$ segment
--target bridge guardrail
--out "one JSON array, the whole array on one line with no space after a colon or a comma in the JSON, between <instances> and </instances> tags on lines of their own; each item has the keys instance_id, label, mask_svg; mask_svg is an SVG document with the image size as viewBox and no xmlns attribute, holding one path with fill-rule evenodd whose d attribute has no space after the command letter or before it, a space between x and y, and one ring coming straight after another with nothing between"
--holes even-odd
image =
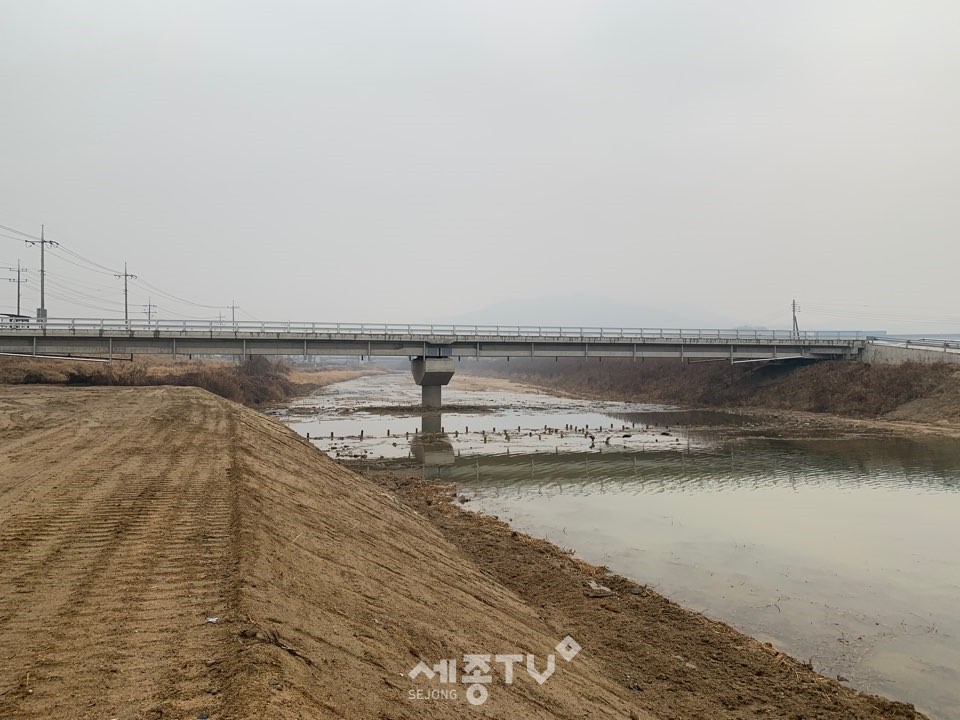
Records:
<instances>
[{"instance_id":1,"label":"bridge guardrail","mask_svg":"<svg viewBox=\"0 0 960 720\"><path fill-rule=\"evenodd\" d=\"M16 334L87 334L126 333L135 334L174 333L182 335L234 335L242 333L253 335L333 335L362 337L385 336L414 337L473 337L605 340L610 339L712 340L859 341L871 339L866 333L858 331L801 331L797 333L787 330L649 328L617 328L578 326L485 325L471 324L425 324L239 321L147 320L124 320L81 318L53 319L43 322L35 321L8 323L0 322L0 332Z\"/></svg>"},{"instance_id":2,"label":"bridge guardrail","mask_svg":"<svg viewBox=\"0 0 960 720\"><path fill-rule=\"evenodd\" d=\"M946 352L960 352L960 341L928 338L906 338L887 336L873 336L866 338L872 342L899 347L938 350Z\"/></svg>"}]
</instances>

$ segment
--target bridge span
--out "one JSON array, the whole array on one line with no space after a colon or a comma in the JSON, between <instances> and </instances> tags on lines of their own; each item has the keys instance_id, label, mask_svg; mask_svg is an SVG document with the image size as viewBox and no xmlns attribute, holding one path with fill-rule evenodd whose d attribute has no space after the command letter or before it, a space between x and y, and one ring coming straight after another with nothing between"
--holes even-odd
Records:
<instances>
[{"instance_id":1,"label":"bridge span","mask_svg":"<svg viewBox=\"0 0 960 720\"><path fill-rule=\"evenodd\" d=\"M689 362L724 361L733 363L796 360L860 359L868 339L865 333L857 332L587 327L289 322L254 322L82 319L50 319L42 321L0 318L0 354L37 357L97 357L108 360L128 355L148 354L189 355L245 355L409 357L416 382L422 386L425 407L440 407L442 386L448 383L455 371L454 360L464 358L558 357L643 359L648 358L673 358Z\"/></svg>"}]
</instances>

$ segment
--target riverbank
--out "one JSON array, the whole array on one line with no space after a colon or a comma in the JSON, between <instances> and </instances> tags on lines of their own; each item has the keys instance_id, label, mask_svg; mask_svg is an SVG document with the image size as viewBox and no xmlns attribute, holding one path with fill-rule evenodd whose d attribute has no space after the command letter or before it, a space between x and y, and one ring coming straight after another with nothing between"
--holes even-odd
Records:
<instances>
[{"instance_id":1,"label":"riverbank","mask_svg":"<svg viewBox=\"0 0 960 720\"><path fill-rule=\"evenodd\" d=\"M133 361L98 362L6 357L0 359L0 385L143 386L169 385L201 388L228 400L255 407L276 405L310 393L331 384L382 372L381 369L298 366L260 356L253 356L239 363L208 359L177 359L170 357L140 357Z\"/></svg>"},{"instance_id":2,"label":"riverbank","mask_svg":"<svg viewBox=\"0 0 960 720\"><path fill-rule=\"evenodd\" d=\"M477 375L489 374L546 390L583 398L742 410L761 413L792 412L808 414L809 418L834 416L859 420L900 421L930 427L942 426L948 434L960 429L960 372L956 365L908 363L900 365L869 365L853 362L826 362L798 365L733 365L722 363L686 364L671 360L623 361L608 359L602 362L566 359L551 361L519 359L511 362L493 363L464 370Z\"/></svg>"},{"instance_id":3,"label":"riverbank","mask_svg":"<svg viewBox=\"0 0 960 720\"><path fill-rule=\"evenodd\" d=\"M555 674L541 686L518 664L516 681L508 687L496 665L482 717L567 718L752 718L756 717L921 718L908 706L859 695L719 623L715 623L500 524L462 512L448 503L450 490L394 476L377 484L335 463L277 421L193 388L0 387L0 523L0 716L48 719L218 717L458 718L467 711L463 683L456 699L419 699L444 686L406 675L421 659L431 665L468 653L535 654L538 668L561 639L570 634L583 648L570 662L557 657Z\"/></svg>"},{"instance_id":4,"label":"riverbank","mask_svg":"<svg viewBox=\"0 0 960 720\"><path fill-rule=\"evenodd\" d=\"M207 717L216 718L448 718L464 713L466 685L412 680L407 675L421 659L433 665L468 652L536 654L538 668L564 637L528 606L391 494L334 463L288 429L265 416L192 388L0 388L0 708L0 716L46 719ZM643 717L627 692L602 675L589 650L569 663L559 658L555 677L541 686L524 674L511 686L493 685L482 716L538 718ZM432 689L457 690L455 701L410 699L411 691L428 696Z\"/></svg>"},{"instance_id":5,"label":"riverbank","mask_svg":"<svg viewBox=\"0 0 960 720\"><path fill-rule=\"evenodd\" d=\"M576 558L574 551L518 532L500 520L466 510L454 486L421 483L418 471L401 472L358 464L359 470L395 493L412 508L428 517L450 540L527 603L537 608L555 626L567 628L596 648L604 674L631 691L638 704L655 717L665 720L696 718L905 718L922 718L911 706L857 693L836 680L815 673L811 666L701 614L690 612L647 587Z\"/></svg>"}]
</instances>

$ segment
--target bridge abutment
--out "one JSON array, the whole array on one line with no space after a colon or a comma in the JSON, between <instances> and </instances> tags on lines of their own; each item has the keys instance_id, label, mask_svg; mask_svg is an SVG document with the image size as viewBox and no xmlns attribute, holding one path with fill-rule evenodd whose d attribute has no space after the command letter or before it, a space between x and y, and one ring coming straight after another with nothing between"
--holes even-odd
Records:
<instances>
[{"instance_id":1,"label":"bridge abutment","mask_svg":"<svg viewBox=\"0 0 960 720\"><path fill-rule=\"evenodd\" d=\"M440 409L442 404L442 387L449 383L456 369L453 358L439 357L416 357L411 362L411 369L415 382L422 387L422 407L430 409Z\"/></svg>"}]
</instances>

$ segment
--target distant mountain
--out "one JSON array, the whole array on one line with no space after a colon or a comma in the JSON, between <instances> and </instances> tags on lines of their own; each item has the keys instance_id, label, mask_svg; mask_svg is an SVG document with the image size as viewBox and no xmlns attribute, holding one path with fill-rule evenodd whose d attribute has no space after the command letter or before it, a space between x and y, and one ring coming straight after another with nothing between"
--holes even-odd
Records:
<instances>
[{"instance_id":1,"label":"distant mountain","mask_svg":"<svg viewBox=\"0 0 960 720\"><path fill-rule=\"evenodd\" d=\"M584 295L524 299L504 300L474 311L440 318L436 322L472 324L615 327L652 328L699 328L729 327L733 324L730 319L707 311L694 311L678 306L651 307L642 305L635 305L599 296Z\"/></svg>"}]
</instances>

